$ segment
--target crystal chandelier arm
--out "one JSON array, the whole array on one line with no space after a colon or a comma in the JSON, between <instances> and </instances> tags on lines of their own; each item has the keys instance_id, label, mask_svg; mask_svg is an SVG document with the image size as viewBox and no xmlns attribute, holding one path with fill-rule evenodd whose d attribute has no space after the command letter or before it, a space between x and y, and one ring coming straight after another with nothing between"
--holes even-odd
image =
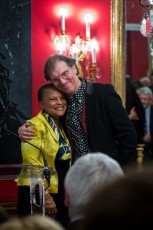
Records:
<instances>
[{"instance_id":1,"label":"crystal chandelier arm","mask_svg":"<svg viewBox=\"0 0 153 230\"><path fill-rule=\"evenodd\" d=\"M139 0L139 4L143 7L152 7L153 5L153 0Z\"/></svg>"}]
</instances>

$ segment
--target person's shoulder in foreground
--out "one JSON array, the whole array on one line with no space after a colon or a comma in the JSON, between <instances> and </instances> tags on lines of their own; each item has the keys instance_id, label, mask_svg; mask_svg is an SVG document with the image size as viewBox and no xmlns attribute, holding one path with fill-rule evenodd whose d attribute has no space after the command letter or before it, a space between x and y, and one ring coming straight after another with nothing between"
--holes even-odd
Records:
<instances>
[{"instance_id":1,"label":"person's shoulder in foreground","mask_svg":"<svg viewBox=\"0 0 153 230\"><path fill-rule=\"evenodd\" d=\"M39 230L64 230L64 228L54 219L50 217L41 215L42 214L33 214L35 215L30 215L23 218L21 218L13 219L1 225L1 230Z\"/></svg>"},{"instance_id":2,"label":"person's shoulder in foreground","mask_svg":"<svg viewBox=\"0 0 153 230\"><path fill-rule=\"evenodd\" d=\"M153 229L152 215L153 217L153 179L153 171L152 167L146 167L144 170L131 172L127 173L124 177L118 179L112 183L98 189L93 195L91 199L87 205L84 210L84 214L86 217L79 230L94 230L99 228L106 228L111 230L116 229L120 230L123 229L133 229L131 230L140 229Z\"/></svg>"}]
</instances>

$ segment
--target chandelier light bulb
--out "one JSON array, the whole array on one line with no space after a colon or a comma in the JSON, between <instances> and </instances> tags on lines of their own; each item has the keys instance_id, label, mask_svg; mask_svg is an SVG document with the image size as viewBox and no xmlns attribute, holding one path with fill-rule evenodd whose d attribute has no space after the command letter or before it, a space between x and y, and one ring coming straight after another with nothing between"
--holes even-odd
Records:
<instances>
[{"instance_id":1,"label":"chandelier light bulb","mask_svg":"<svg viewBox=\"0 0 153 230\"><path fill-rule=\"evenodd\" d=\"M59 14L61 17L61 34L63 34L64 36L65 32L65 16L67 16L67 12L68 13L66 8L60 8L59 10Z\"/></svg>"}]
</instances>

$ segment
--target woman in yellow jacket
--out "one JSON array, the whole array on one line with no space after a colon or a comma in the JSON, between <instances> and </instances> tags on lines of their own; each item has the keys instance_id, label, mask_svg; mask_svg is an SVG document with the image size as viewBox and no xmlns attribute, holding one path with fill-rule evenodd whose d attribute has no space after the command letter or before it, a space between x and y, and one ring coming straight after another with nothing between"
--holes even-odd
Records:
<instances>
[{"instance_id":1,"label":"woman in yellow jacket","mask_svg":"<svg viewBox=\"0 0 153 230\"><path fill-rule=\"evenodd\" d=\"M67 227L68 221L68 213L67 209L64 204L64 179L67 172L71 164L71 160L72 156L70 144L62 125L62 118L66 111L67 107L67 103L65 95L58 90L51 84L46 84L41 87L38 91L38 101L41 111L34 117L27 121L31 123L31 128L34 127L36 134L29 142L21 142L21 147L23 162L23 164L28 164L40 166L44 166L44 156L48 162L48 166L52 168L55 172L50 179L50 184L45 193L45 209L47 214L52 216L56 218L64 227ZM22 216L30 214L30 183L29 179L23 178L17 179L18 191L18 202L17 208L18 216Z\"/></svg>"}]
</instances>

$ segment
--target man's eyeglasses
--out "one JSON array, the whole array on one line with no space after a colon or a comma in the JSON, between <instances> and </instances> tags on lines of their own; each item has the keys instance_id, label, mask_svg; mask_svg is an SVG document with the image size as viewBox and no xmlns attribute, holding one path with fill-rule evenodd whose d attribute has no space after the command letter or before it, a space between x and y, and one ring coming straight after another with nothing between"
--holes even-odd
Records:
<instances>
[{"instance_id":1,"label":"man's eyeglasses","mask_svg":"<svg viewBox=\"0 0 153 230\"><path fill-rule=\"evenodd\" d=\"M64 71L62 74L57 77L55 77L51 76L51 81L55 83L58 83L60 80L60 78L65 79L67 78L69 74L70 68L67 69L69 70Z\"/></svg>"}]
</instances>

